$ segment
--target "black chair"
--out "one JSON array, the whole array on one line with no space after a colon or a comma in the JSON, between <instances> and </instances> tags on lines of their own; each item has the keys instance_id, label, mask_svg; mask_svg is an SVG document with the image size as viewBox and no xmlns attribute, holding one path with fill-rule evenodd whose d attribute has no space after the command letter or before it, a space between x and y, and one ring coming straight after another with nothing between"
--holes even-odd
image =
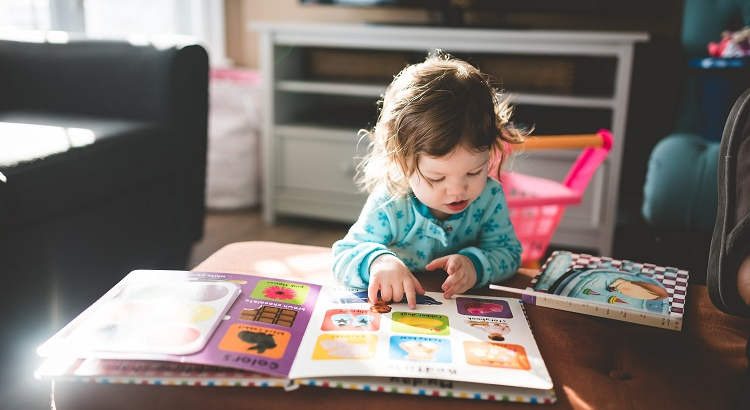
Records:
<instances>
[{"instance_id":1,"label":"black chair","mask_svg":"<svg viewBox=\"0 0 750 410\"><path fill-rule=\"evenodd\" d=\"M8 179L0 185L0 271L3 282L4 349L12 355L34 351L33 344L44 339L95 300L133 268L185 269L193 243L203 237L208 101L208 56L203 48L194 44L156 48L152 45L134 45L127 42L83 40L57 44L10 41L0 41L0 170Z\"/></svg>"}]
</instances>

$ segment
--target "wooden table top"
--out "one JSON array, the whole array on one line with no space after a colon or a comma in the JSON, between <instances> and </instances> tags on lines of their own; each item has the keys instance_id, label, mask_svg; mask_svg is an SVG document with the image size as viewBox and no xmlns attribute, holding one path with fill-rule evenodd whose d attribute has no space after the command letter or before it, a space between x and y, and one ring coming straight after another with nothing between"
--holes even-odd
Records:
<instances>
[{"instance_id":1,"label":"wooden table top","mask_svg":"<svg viewBox=\"0 0 750 410\"><path fill-rule=\"evenodd\" d=\"M529 305L527 313L539 347L553 380L558 401L552 405L538 405L545 409L639 409L704 409L749 408L740 405L750 383L744 349L750 330L750 320L724 315L711 304L705 287L691 284L688 289L685 319L681 332L632 324ZM208 408L235 409L310 409L355 408L359 410L388 408L443 409L469 405L473 408L530 408L525 404L380 393L304 386L289 393L280 388L163 386L68 383L57 382L55 389L57 409L138 409L155 408L204 409ZM331 270L332 257L330 248L265 242L242 242L225 246L192 270L200 271L250 274L333 285ZM418 276L427 290L437 291L443 279L439 274ZM511 282L511 286L523 286L528 278L517 275ZM472 293L480 295L511 296L486 289Z\"/></svg>"}]
</instances>

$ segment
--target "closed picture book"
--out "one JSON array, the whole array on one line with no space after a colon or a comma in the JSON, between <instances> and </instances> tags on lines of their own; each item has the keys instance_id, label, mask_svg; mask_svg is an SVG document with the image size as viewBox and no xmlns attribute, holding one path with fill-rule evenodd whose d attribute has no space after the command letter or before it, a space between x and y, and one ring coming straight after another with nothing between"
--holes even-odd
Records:
<instances>
[{"instance_id":1,"label":"closed picture book","mask_svg":"<svg viewBox=\"0 0 750 410\"><path fill-rule=\"evenodd\" d=\"M431 292L418 296L416 309L409 309L405 302L374 306L367 302L367 291L242 274L138 270L131 273L37 350L46 360L36 373L39 378L77 379L102 382L172 384L280 386L288 388L300 385L368 390L478 399L550 403L555 401L552 381L536 344L521 302L517 299L461 295L446 300L441 293Z\"/></svg>"},{"instance_id":2,"label":"closed picture book","mask_svg":"<svg viewBox=\"0 0 750 410\"><path fill-rule=\"evenodd\" d=\"M524 302L537 305L629 322L681 331L688 286L688 272L677 268L563 251L554 251L546 261L527 289L523 290L494 285L489 286L494 289L521 293Z\"/></svg>"}]
</instances>

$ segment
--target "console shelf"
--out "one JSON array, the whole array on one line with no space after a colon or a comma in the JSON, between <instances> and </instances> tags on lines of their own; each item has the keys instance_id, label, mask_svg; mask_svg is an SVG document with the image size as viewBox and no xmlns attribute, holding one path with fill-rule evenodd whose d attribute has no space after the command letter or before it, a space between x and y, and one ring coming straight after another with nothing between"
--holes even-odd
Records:
<instances>
[{"instance_id":1,"label":"console shelf","mask_svg":"<svg viewBox=\"0 0 750 410\"><path fill-rule=\"evenodd\" d=\"M545 133L594 133L600 128L611 128L614 138L614 148L590 184L581 205L569 208L552 241L556 245L587 249L604 254L611 254L617 205L634 44L648 40L647 33L406 27L377 25L281 23L250 22L249 28L261 33L261 67L264 84L263 164L264 176L264 220L272 224L278 214L354 222L367 196L358 191L352 181L357 159L366 153L368 141L358 136L358 130L372 128L377 116L377 102L391 77L405 64L419 61L430 51L438 48L478 65L480 69L494 67L502 70L528 56L531 72L550 75L546 81L562 81L562 86L547 90L519 86L503 81L504 92L509 94L521 123L525 120ZM526 154L511 161L512 170L557 180L563 178L576 156L575 152L553 151ZM384 73L358 79L351 76L358 70L372 74L382 62ZM346 64L331 64L329 58L351 56L351 67ZM576 76L573 70L589 63L588 69ZM598 81L589 74L593 72L600 74ZM496 77L512 77L501 73Z\"/></svg>"},{"instance_id":2,"label":"console shelf","mask_svg":"<svg viewBox=\"0 0 750 410\"><path fill-rule=\"evenodd\" d=\"M280 92L351 96L379 98L385 90L386 86L360 83L344 83L321 81L286 80L276 83L276 90ZM613 98L600 97L565 95L530 93L513 93L510 100L515 104L580 107L587 108L604 108L611 109L616 105Z\"/></svg>"}]
</instances>

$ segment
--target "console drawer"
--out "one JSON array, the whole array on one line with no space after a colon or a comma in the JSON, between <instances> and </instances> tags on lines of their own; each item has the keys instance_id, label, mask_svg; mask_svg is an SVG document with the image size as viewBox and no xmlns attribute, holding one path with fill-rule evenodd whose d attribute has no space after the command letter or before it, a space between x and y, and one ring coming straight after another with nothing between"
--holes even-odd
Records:
<instances>
[{"instance_id":1,"label":"console drawer","mask_svg":"<svg viewBox=\"0 0 750 410\"><path fill-rule=\"evenodd\" d=\"M277 170L278 174L277 183L280 187L350 194L355 194L359 192L353 180L355 175L357 162L366 152L368 145L364 142L357 144L357 134L353 132L350 140L338 138L324 139L298 138L291 136L282 136L279 140L278 152L279 158Z\"/></svg>"}]
</instances>

